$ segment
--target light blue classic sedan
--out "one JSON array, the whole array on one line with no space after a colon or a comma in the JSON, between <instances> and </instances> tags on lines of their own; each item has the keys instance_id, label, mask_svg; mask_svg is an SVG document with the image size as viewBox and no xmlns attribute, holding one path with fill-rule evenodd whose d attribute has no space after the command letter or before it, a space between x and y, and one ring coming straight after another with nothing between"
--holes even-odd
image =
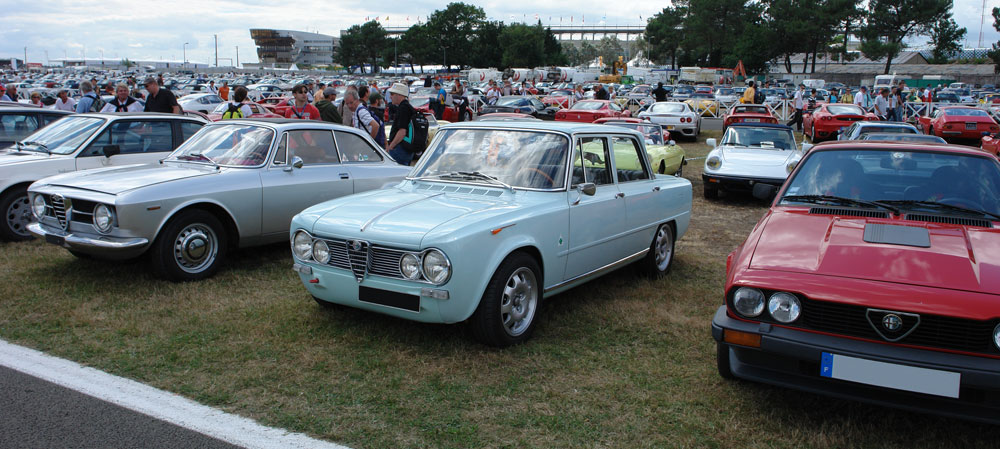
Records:
<instances>
[{"instance_id":1,"label":"light blue classic sedan","mask_svg":"<svg viewBox=\"0 0 1000 449\"><path fill-rule=\"evenodd\" d=\"M587 124L532 122L479 122L448 125L442 128L409 177L394 187L333 200L308 208L293 218L290 233L295 268L308 292L322 305L340 304L422 322L447 323L469 321L473 335L486 344L503 347L525 341L533 331L540 300L632 263L656 278L670 270L675 241L685 233L690 221L693 188L688 180L651 171L642 134L626 128Z\"/></svg>"}]
</instances>

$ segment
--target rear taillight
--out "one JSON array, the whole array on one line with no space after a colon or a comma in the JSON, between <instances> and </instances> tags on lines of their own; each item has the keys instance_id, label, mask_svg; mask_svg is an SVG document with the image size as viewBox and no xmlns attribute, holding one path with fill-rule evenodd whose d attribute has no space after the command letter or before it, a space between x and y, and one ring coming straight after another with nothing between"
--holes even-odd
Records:
<instances>
[{"instance_id":1,"label":"rear taillight","mask_svg":"<svg viewBox=\"0 0 1000 449\"><path fill-rule=\"evenodd\" d=\"M828 116L824 116L820 119L824 121L828 121L832 120L832 117Z\"/></svg>"}]
</instances>

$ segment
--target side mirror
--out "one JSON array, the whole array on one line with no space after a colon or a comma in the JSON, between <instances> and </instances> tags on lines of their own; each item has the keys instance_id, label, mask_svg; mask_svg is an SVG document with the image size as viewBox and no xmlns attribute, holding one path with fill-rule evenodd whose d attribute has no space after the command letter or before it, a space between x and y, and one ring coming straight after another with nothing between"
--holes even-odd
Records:
<instances>
[{"instance_id":1,"label":"side mirror","mask_svg":"<svg viewBox=\"0 0 1000 449\"><path fill-rule=\"evenodd\" d=\"M107 145L102 148L102 151L105 157L109 158L114 155L121 154L120 146L116 145Z\"/></svg>"},{"instance_id":2,"label":"side mirror","mask_svg":"<svg viewBox=\"0 0 1000 449\"><path fill-rule=\"evenodd\" d=\"M778 192L778 187L770 184L756 183L753 188L753 197L757 199L764 200L769 200Z\"/></svg>"},{"instance_id":3,"label":"side mirror","mask_svg":"<svg viewBox=\"0 0 1000 449\"><path fill-rule=\"evenodd\" d=\"M708 138L706 141L706 145L707 145L713 148L717 147L717 139L713 138Z\"/></svg>"},{"instance_id":4,"label":"side mirror","mask_svg":"<svg viewBox=\"0 0 1000 449\"><path fill-rule=\"evenodd\" d=\"M578 185L577 184L577 189L584 194L589 196L593 196L596 192L596 184L592 183L583 183Z\"/></svg>"},{"instance_id":5,"label":"side mirror","mask_svg":"<svg viewBox=\"0 0 1000 449\"><path fill-rule=\"evenodd\" d=\"M297 156L293 156L290 165L285 167L282 171L290 172L294 169L298 169L302 168L304 164L302 159Z\"/></svg>"}]
</instances>

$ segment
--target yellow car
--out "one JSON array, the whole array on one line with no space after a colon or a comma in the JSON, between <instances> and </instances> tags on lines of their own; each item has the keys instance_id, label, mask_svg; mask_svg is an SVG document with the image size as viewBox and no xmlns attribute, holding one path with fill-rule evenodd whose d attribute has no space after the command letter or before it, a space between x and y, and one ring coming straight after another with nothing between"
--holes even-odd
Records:
<instances>
[{"instance_id":1,"label":"yellow car","mask_svg":"<svg viewBox=\"0 0 1000 449\"><path fill-rule=\"evenodd\" d=\"M686 163L684 150L673 141L664 142L662 129L659 125L647 123L613 122L605 122L606 125L617 126L638 130L645 136L645 147L654 172L660 174L670 174L676 176L681 176L683 167ZM617 170L641 170L640 163L631 145L625 142L615 144ZM603 155L603 148L596 142L584 144L584 157L588 166L604 166Z\"/></svg>"},{"instance_id":2,"label":"yellow car","mask_svg":"<svg viewBox=\"0 0 1000 449\"><path fill-rule=\"evenodd\" d=\"M699 93L701 92L692 94L690 98L685 101L691 109L703 116L718 116L718 102L712 93Z\"/></svg>"}]
</instances>

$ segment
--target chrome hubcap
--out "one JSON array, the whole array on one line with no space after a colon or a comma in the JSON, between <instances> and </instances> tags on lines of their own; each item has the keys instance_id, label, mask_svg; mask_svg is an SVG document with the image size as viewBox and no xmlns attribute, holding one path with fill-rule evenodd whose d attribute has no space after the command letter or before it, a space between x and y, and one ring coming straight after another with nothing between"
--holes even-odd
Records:
<instances>
[{"instance_id":1,"label":"chrome hubcap","mask_svg":"<svg viewBox=\"0 0 1000 449\"><path fill-rule=\"evenodd\" d=\"M529 268L521 267L511 274L505 285L501 302L501 317L504 329L508 335L516 337L525 332L530 325L536 310L538 295L537 282L534 274Z\"/></svg>"},{"instance_id":2,"label":"chrome hubcap","mask_svg":"<svg viewBox=\"0 0 1000 449\"><path fill-rule=\"evenodd\" d=\"M663 271L669 266L672 255L672 236L669 229L665 226L661 226L657 233L654 248L656 265L658 270Z\"/></svg>"},{"instance_id":3,"label":"chrome hubcap","mask_svg":"<svg viewBox=\"0 0 1000 449\"><path fill-rule=\"evenodd\" d=\"M9 229L19 236L28 236L29 234L26 228L27 225L35 221L31 209L27 195L17 198L10 204L6 212L6 224Z\"/></svg>"},{"instance_id":4,"label":"chrome hubcap","mask_svg":"<svg viewBox=\"0 0 1000 449\"><path fill-rule=\"evenodd\" d=\"M218 251L217 237L213 230L207 225L197 223L186 226L177 236L174 243L174 252L175 260L179 268L188 273L198 273L211 266L215 259Z\"/></svg>"}]
</instances>

